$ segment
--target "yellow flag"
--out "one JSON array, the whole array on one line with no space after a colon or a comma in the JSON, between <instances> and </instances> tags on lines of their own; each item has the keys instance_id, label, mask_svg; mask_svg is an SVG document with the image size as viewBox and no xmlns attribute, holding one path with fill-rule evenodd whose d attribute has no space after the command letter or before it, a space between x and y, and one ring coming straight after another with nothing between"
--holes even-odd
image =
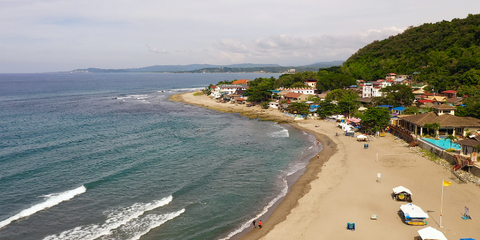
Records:
<instances>
[{"instance_id":1,"label":"yellow flag","mask_svg":"<svg viewBox=\"0 0 480 240\"><path fill-rule=\"evenodd\" d=\"M452 183L444 180L443 182L443 186L450 186Z\"/></svg>"}]
</instances>

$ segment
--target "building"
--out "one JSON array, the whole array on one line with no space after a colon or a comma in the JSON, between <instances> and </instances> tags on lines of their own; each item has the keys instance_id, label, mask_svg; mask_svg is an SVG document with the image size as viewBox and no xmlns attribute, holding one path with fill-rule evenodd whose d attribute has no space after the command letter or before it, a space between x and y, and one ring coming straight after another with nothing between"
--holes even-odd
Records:
<instances>
[{"instance_id":1,"label":"building","mask_svg":"<svg viewBox=\"0 0 480 240\"><path fill-rule=\"evenodd\" d=\"M314 88L279 88L275 90L281 91L285 91L297 93L310 94L314 94L316 93L316 89Z\"/></svg>"},{"instance_id":2,"label":"building","mask_svg":"<svg viewBox=\"0 0 480 240\"><path fill-rule=\"evenodd\" d=\"M461 117L455 116L455 108L447 105L441 105L432 107L434 111L422 114L410 115L399 115L398 117L397 126L406 131L416 135L422 135L428 131L425 127L425 124L440 123L440 129L438 129L438 135L455 135L461 137L465 137L468 131L478 131L480 128L480 119L469 117Z\"/></svg>"},{"instance_id":3,"label":"building","mask_svg":"<svg viewBox=\"0 0 480 240\"><path fill-rule=\"evenodd\" d=\"M306 79L305 81L304 79L304 84L309 86L314 89L316 89L317 84L318 80L314 79Z\"/></svg>"}]
</instances>

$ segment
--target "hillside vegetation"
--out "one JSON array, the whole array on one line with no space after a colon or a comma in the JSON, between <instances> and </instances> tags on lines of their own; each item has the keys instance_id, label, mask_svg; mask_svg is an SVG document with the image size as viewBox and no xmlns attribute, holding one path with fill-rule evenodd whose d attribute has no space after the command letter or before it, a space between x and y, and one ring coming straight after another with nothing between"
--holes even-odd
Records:
<instances>
[{"instance_id":1,"label":"hillside vegetation","mask_svg":"<svg viewBox=\"0 0 480 240\"><path fill-rule=\"evenodd\" d=\"M402 33L384 40L372 42L351 56L342 66L342 73L357 79L362 79L367 81L385 78L386 73L392 72L398 74L413 75L414 81L426 82L434 86L436 90L457 89L461 86L475 86L480 85L480 14L474 15L470 14L466 19L456 19L434 23L426 23L417 27L410 27Z\"/></svg>"}]
</instances>

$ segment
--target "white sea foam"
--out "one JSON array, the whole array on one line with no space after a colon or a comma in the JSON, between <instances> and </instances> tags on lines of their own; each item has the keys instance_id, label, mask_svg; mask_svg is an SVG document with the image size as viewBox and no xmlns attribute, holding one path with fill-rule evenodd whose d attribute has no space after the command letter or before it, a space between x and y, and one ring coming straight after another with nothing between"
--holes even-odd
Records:
<instances>
[{"instance_id":1,"label":"white sea foam","mask_svg":"<svg viewBox=\"0 0 480 240\"><path fill-rule=\"evenodd\" d=\"M26 217L30 216L38 212L52 207L62 202L67 201L71 199L76 196L86 192L86 188L82 185L82 186L75 189L66 191L64 192L51 194L44 196L45 200L38 204L34 205L7 219L0 222L0 228L1 228L9 224L13 221Z\"/></svg>"},{"instance_id":2,"label":"white sea foam","mask_svg":"<svg viewBox=\"0 0 480 240\"><path fill-rule=\"evenodd\" d=\"M286 178L282 179L283 183L283 188L280 193L279 195L278 195L265 206L260 213L259 213L253 218L248 220L244 223L238 228L228 234L225 238L221 238L221 240L225 240L229 239L235 235L250 227L253 220L257 220L258 219L263 215L268 212L268 211L271 207L288 193L288 184Z\"/></svg>"},{"instance_id":3,"label":"white sea foam","mask_svg":"<svg viewBox=\"0 0 480 240\"><path fill-rule=\"evenodd\" d=\"M112 211L108 213L107 220L102 225L92 224L84 226L80 226L63 232L57 235L51 235L44 238L45 240L68 239L96 239L103 236L107 235L112 234L112 230L116 229L125 224L139 217L148 211L164 206L168 204L174 199L170 196L165 198L148 203L136 203L131 206L117 209Z\"/></svg>"},{"instance_id":4,"label":"white sea foam","mask_svg":"<svg viewBox=\"0 0 480 240\"><path fill-rule=\"evenodd\" d=\"M173 92L185 92L196 91L205 89L205 87L199 87L197 88L186 88L174 89L170 89L166 91Z\"/></svg>"},{"instance_id":5,"label":"white sea foam","mask_svg":"<svg viewBox=\"0 0 480 240\"><path fill-rule=\"evenodd\" d=\"M287 138L289 137L289 133L288 129L287 129L280 125L274 125L277 126L279 128L283 129L282 130L270 133L267 133L267 135L273 138Z\"/></svg>"},{"instance_id":6,"label":"white sea foam","mask_svg":"<svg viewBox=\"0 0 480 240\"><path fill-rule=\"evenodd\" d=\"M128 223L128 224L123 226L120 230L123 232L132 233L135 235L128 239L134 240L141 239L139 238L146 234L151 230L160 226L166 222L175 218L179 216L186 211L183 209L178 211L160 215L156 214L150 214L144 217ZM109 237L104 239L110 239Z\"/></svg>"}]
</instances>

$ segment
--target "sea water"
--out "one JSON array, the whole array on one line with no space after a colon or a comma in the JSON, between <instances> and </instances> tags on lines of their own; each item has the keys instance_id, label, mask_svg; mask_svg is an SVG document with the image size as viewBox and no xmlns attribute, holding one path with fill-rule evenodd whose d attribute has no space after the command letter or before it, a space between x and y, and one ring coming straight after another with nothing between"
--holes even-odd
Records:
<instances>
[{"instance_id":1,"label":"sea water","mask_svg":"<svg viewBox=\"0 0 480 240\"><path fill-rule=\"evenodd\" d=\"M223 80L278 76L273 74L62 74L0 74L0 239L227 239L249 227L252 220L260 217L288 192L286 177L304 168L308 161L319 149L313 136L284 125L248 119L237 114L227 114L168 100L172 94L199 89Z\"/></svg>"}]
</instances>

